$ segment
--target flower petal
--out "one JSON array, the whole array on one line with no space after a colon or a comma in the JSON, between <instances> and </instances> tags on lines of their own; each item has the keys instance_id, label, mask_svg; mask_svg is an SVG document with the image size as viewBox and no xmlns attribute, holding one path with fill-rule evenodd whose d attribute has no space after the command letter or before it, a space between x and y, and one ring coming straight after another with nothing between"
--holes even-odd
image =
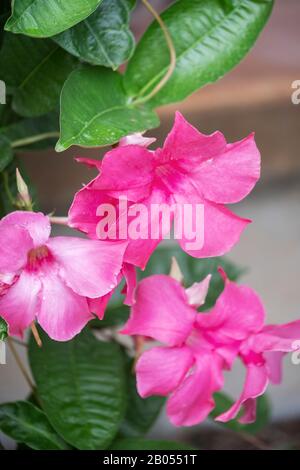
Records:
<instances>
[{"instance_id":1,"label":"flower petal","mask_svg":"<svg viewBox=\"0 0 300 470\"><path fill-rule=\"evenodd\" d=\"M106 153L102 161L101 172L100 176L96 183L96 189L105 190L110 196L115 197L125 196L132 201L138 201L149 196L154 174L153 168L152 153L145 148L138 145L131 145L123 147L118 147Z\"/></svg>"},{"instance_id":2,"label":"flower petal","mask_svg":"<svg viewBox=\"0 0 300 470\"><path fill-rule=\"evenodd\" d=\"M58 341L67 341L71 339L81 331L89 320L94 318L89 309L87 299L77 294L69 288L61 278L54 271L50 271L43 277L42 284L42 293L40 310L37 316L38 322L51 338Z\"/></svg>"},{"instance_id":3,"label":"flower petal","mask_svg":"<svg viewBox=\"0 0 300 470\"><path fill-rule=\"evenodd\" d=\"M23 271L18 279L8 290L5 294L0 297L0 316L5 319L9 326L9 331L10 335L22 337L25 329L34 321L39 305L39 293L41 289L41 285L40 281L36 275L25 271Z\"/></svg>"},{"instance_id":4,"label":"flower petal","mask_svg":"<svg viewBox=\"0 0 300 470\"><path fill-rule=\"evenodd\" d=\"M210 313L197 316L197 325L201 328L208 330L208 335L212 329L212 335L215 341L226 342L229 340L242 340L248 338L249 334L262 330L265 318L265 311L259 296L250 288L246 286L237 284L226 279L224 289Z\"/></svg>"},{"instance_id":5,"label":"flower petal","mask_svg":"<svg viewBox=\"0 0 300 470\"><path fill-rule=\"evenodd\" d=\"M217 417L215 421L226 422L235 418L243 405L245 409L245 414L238 420L242 423L250 423L256 420L256 404L255 399L264 393L268 384L268 376L266 367L261 365L259 366L251 363L247 365L247 372L246 379L242 393L240 397L229 410Z\"/></svg>"},{"instance_id":6,"label":"flower petal","mask_svg":"<svg viewBox=\"0 0 300 470\"><path fill-rule=\"evenodd\" d=\"M197 308L203 305L205 302L208 291L211 278L211 275L207 275L204 280L200 282L196 282L191 286L185 290L190 305L195 307Z\"/></svg>"},{"instance_id":7,"label":"flower petal","mask_svg":"<svg viewBox=\"0 0 300 470\"><path fill-rule=\"evenodd\" d=\"M139 394L144 398L153 395L160 395L165 396L175 390L183 379L193 363L194 359L191 349L185 346L180 347L169 348L165 347L155 347L143 353L138 362L136 367L137 377L137 386Z\"/></svg>"},{"instance_id":8,"label":"flower petal","mask_svg":"<svg viewBox=\"0 0 300 470\"><path fill-rule=\"evenodd\" d=\"M190 204L191 211L191 215L184 225L184 229L178 238L178 241L183 250L192 256L197 258L221 256L230 251L234 245L238 242L243 231L250 222L250 220L241 218L230 211L224 206L203 200L195 193L193 194L176 194L174 198L177 204L177 209L175 217L175 226L181 224L182 214L186 213L184 207L186 204ZM203 213L199 212L202 205Z\"/></svg>"},{"instance_id":9,"label":"flower petal","mask_svg":"<svg viewBox=\"0 0 300 470\"><path fill-rule=\"evenodd\" d=\"M201 133L194 127L185 120L181 113L176 112L174 125L167 137L163 149L163 154L173 160L180 160L185 163L184 167L188 170L194 169L200 163L217 155L226 148L226 141L222 133L216 132L210 135L206 135Z\"/></svg>"},{"instance_id":10,"label":"flower petal","mask_svg":"<svg viewBox=\"0 0 300 470\"><path fill-rule=\"evenodd\" d=\"M202 134L185 120L181 114L177 112L176 114L174 126L167 138L163 150L156 152L158 160L160 158L164 163L168 162L172 164L173 170L173 179L176 178L175 168L178 174L182 173L204 198L217 203L233 203L241 200L252 190L260 175L260 155L255 143L253 134L238 142L227 144L223 134L219 132L209 135Z\"/></svg>"},{"instance_id":11,"label":"flower petal","mask_svg":"<svg viewBox=\"0 0 300 470\"><path fill-rule=\"evenodd\" d=\"M193 181L195 185L202 193L205 198L218 203L236 203L248 195L255 185L260 176L260 154L254 140L254 135L252 134L246 138L236 143L226 145L226 148L219 154L203 163L194 173L193 177Z\"/></svg>"},{"instance_id":12,"label":"flower petal","mask_svg":"<svg viewBox=\"0 0 300 470\"><path fill-rule=\"evenodd\" d=\"M108 197L106 193L100 190L95 189L94 185L99 176L76 193L69 211L69 226L88 234L89 237L93 239L98 239L97 230L97 225L100 220L100 216L97 215L97 210L101 204L109 204L115 208L119 200Z\"/></svg>"},{"instance_id":13,"label":"flower petal","mask_svg":"<svg viewBox=\"0 0 300 470\"><path fill-rule=\"evenodd\" d=\"M0 296L6 293L10 287L14 282L17 278L17 276L13 273L4 273L6 274L0 273Z\"/></svg>"},{"instance_id":14,"label":"flower petal","mask_svg":"<svg viewBox=\"0 0 300 470\"><path fill-rule=\"evenodd\" d=\"M128 247L125 254L125 261L138 267L144 270L151 255L162 239L170 233L172 227L173 217L173 213L169 206L169 201L164 192L154 187L149 197L142 201L143 212L145 216L128 216L128 232L129 240ZM138 231L142 236L136 237L132 229L138 225ZM130 206L131 215L136 208L138 213L138 204ZM166 209L158 212L155 209L161 207Z\"/></svg>"},{"instance_id":15,"label":"flower petal","mask_svg":"<svg viewBox=\"0 0 300 470\"><path fill-rule=\"evenodd\" d=\"M113 290L107 294L101 297L93 299L87 299L89 308L92 313L94 314L101 320L103 319L107 305L109 301L113 294Z\"/></svg>"},{"instance_id":16,"label":"flower petal","mask_svg":"<svg viewBox=\"0 0 300 470\"><path fill-rule=\"evenodd\" d=\"M136 270L134 266L130 264L126 263L123 264L122 274L123 274L126 281L125 292L126 296L124 300L124 304L130 306L135 302L135 295L134 297L135 290L137 283L137 279Z\"/></svg>"},{"instance_id":17,"label":"flower petal","mask_svg":"<svg viewBox=\"0 0 300 470\"><path fill-rule=\"evenodd\" d=\"M280 384L282 380L282 360L284 356L284 353L279 351L268 351L264 353L264 358L266 362L266 366L268 371L268 376L270 380L273 384Z\"/></svg>"},{"instance_id":18,"label":"flower petal","mask_svg":"<svg viewBox=\"0 0 300 470\"><path fill-rule=\"evenodd\" d=\"M154 275L144 279L138 284L136 291L136 301L132 307L130 318L121 333L131 335L141 335L150 337L171 346L181 345L185 341L191 330L197 314L195 310L188 305L187 299L183 288L176 280L164 275Z\"/></svg>"},{"instance_id":19,"label":"flower petal","mask_svg":"<svg viewBox=\"0 0 300 470\"><path fill-rule=\"evenodd\" d=\"M120 139L119 143L119 147L121 147L129 145L138 145L143 147L147 147L153 143L158 139L155 138L145 137L144 138L143 133L135 133L124 137Z\"/></svg>"},{"instance_id":20,"label":"flower petal","mask_svg":"<svg viewBox=\"0 0 300 470\"><path fill-rule=\"evenodd\" d=\"M223 380L221 368L221 364L216 355L208 354L204 352L198 356L194 372L186 378L176 391L172 394L167 403L167 413L170 420L175 426L191 426L199 423L205 420L214 407L214 403L213 394L223 386Z\"/></svg>"},{"instance_id":21,"label":"flower petal","mask_svg":"<svg viewBox=\"0 0 300 470\"><path fill-rule=\"evenodd\" d=\"M0 225L1 226L11 225L21 227L27 231L28 231L33 241L35 247L37 247L45 244L50 236L51 228L49 217L48 217L41 213L30 212L26 211L16 211L9 214L1 220Z\"/></svg>"},{"instance_id":22,"label":"flower petal","mask_svg":"<svg viewBox=\"0 0 300 470\"><path fill-rule=\"evenodd\" d=\"M110 242L91 240L69 237L56 237L50 239L47 245L56 259L59 263L61 267L61 274L65 281L77 294L92 298L96 298L104 295L111 291L118 284L118 276L122 267L124 253L127 246L127 242Z\"/></svg>"},{"instance_id":23,"label":"flower petal","mask_svg":"<svg viewBox=\"0 0 300 470\"><path fill-rule=\"evenodd\" d=\"M99 170L100 171L102 163L102 160L99 160L87 158L82 157L78 157L74 159L76 162L81 163L89 167L90 168L95 168Z\"/></svg>"},{"instance_id":24,"label":"flower petal","mask_svg":"<svg viewBox=\"0 0 300 470\"><path fill-rule=\"evenodd\" d=\"M287 352L294 351L295 347L294 346L295 341L300 340L300 319L292 322L280 325L269 325L265 326L261 332L251 338L251 346L256 352L275 351Z\"/></svg>"},{"instance_id":25,"label":"flower petal","mask_svg":"<svg viewBox=\"0 0 300 470\"><path fill-rule=\"evenodd\" d=\"M157 189L153 190L150 196L142 201L143 209L146 214L146 218L142 217L141 221L137 222L139 215L128 215L128 211L139 213L139 204L136 205L131 202L126 203L117 199L110 197L103 191L95 188L95 180L86 187L82 189L76 194L69 212L69 225L82 231L88 234L90 238L96 239L103 238L99 234L97 227L101 219L97 214L97 210L102 204L109 205L111 216L108 230L104 226L106 240L114 242L119 236L122 240L127 239L129 243L125 254L124 261L144 269L152 253L160 242L165 232L161 230L158 235L152 238L149 235L152 226L155 228L161 223L162 217L159 213L158 218L151 210L153 204L157 205L162 203L168 204L165 194ZM146 236L134 237L132 234L132 228L134 223L139 226L139 231ZM172 223L172 211L169 222L170 228ZM120 237L120 229L125 232Z\"/></svg>"},{"instance_id":26,"label":"flower petal","mask_svg":"<svg viewBox=\"0 0 300 470\"><path fill-rule=\"evenodd\" d=\"M33 248L33 241L30 235L26 229L22 227L8 224L1 224L2 220L0 223L0 273L16 273L26 265L28 252Z\"/></svg>"},{"instance_id":27,"label":"flower petal","mask_svg":"<svg viewBox=\"0 0 300 470\"><path fill-rule=\"evenodd\" d=\"M141 268L139 269L144 270L152 254L160 242L162 240L140 239L135 240L130 240L124 257L124 261L135 266Z\"/></svg>"}]
</instances>

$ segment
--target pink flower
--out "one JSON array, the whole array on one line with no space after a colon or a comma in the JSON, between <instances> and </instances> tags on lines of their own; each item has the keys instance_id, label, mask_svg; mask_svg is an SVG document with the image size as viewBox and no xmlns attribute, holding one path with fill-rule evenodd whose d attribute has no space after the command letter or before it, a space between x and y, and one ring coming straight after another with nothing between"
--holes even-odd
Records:
<instances>
[{"instance_id":1,"label":"pink flower","mask_svg":"<svg viewBox=\"0 0 300 470\"><path fill-rule=\"evenodd\" d=\"M224 204L235 203L241 200L252 190L260 175L260 157L253 135L233 144L228 144L220 131L207 136L202 134L183 119L181 114L177 112L174 126L167 138L163 147L151 152L146 147L150 142L140 136L123 139L120 146L107 153L102 161L93 163L100 172L98 176L76 194L69 213L70 225L83 231L93 238L97 238L96 229L100 217L96 215L97 209L101 204L110 204L117 208L119 198L128 198L130 211L141 204L150 211L152 204L165 204L169 207L176 205L175 215L170 214L169 219L177 221L181 216L180 208L187 204L194 208L201 203L204 207L204 243L201 247L193 249L189 246L195 238L193 231L185 232L179 242L184 251L195 257L207 257L221 255L229 251L239 239L241 233L250 221L239 217L228 210ZM162 228L159 239L148 238L136 240L130 239L124 260L139 267L144 268L151 254L165 233ZM151 220L146 220L148 234ZM90 160L85 160L88 165L94 165ZM123 214L118 213L119 223Z\"/></svg>"},{"instance_id":2,"label":"pink flower","mask_svg":"<svg viewBox=\"0 0 300 470\"><path fill-rule=\"evenodd\" d=\"M119 282L126 242L109 243L69 237L57 237L49 238L51 229L49 218L40 213L16 211L0 220L0 315L7 321L11 335L22 336L25 329L36 319L51 338L61 341L68 340L78 334L88 321L93 318L92 312L102 319L105 307L113 290Z\"/></svg>"},{"instance_id":3,"label":"pink flower","mask_svg":"<svg viewBox=\"0 0 300 470\"><path fill-rule=\"evenodd\" d=\"M239 356L246 368L246 377L243 389L239 398L229 410L216 418L217 421L226 422L236 417L243 407L243 413L239 420L242 423L250 423L256 420L256 399L265 392L269 383L278 384L282 382L282 360L285 354L299 348L298 342L300 337L300 321L299 320L286 324L264 326L261 330L251 336L240 345Z\"/></svg>"},{"instance_id":4,"label":"pink flower","mask_svg":"<svg viewBox=\"0 0 300 470\"><path fill-rule=\"evenodd\" d=\"M139 394L143 397L154 395L170 396L167 403L167 413L173 425L194 425L204 420L214 407L213 394L224 386L223 371L231 368L235 358L240 357L246 366L248 371L245 388L241 397L231 409L217 418L220 422L235 418L243 404L246 411L240 422L249 422L255 419L255 398L264 393L269 379L276 382L280 381L279 362L284 352L293 350L292 339L300 337L300 321L280 326L264 326L265 313L260 300L255 292L247 286L240 286L228 280L222 271L225 281L225 288L210 313L198 313L196 308L204 302L209 283L209 277L185 290L176 280L164 275L155 275L141 281L135 292L136 303L132 307L130 318L122 331L123 334L147 336L165 345L149 349L144 352L137 363L137 386Z\"/></svg>"}]
</instances>

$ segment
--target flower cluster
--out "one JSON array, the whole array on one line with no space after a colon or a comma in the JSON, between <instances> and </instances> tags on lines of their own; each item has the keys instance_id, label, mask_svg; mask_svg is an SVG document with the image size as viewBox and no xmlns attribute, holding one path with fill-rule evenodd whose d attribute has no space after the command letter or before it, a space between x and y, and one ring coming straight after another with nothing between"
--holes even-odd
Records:
<instances>
[{"instance_id":1,"label":"flower cluster","mask_svg":"<svg viewBox=\"0 0 300 470\"><path fill-rule=\"evenodd\" d=\"M181 114L177 113L174 125L162 148L153 151L147 150L147 146L152 140L140 138L122 141L121 145L107 153L101 162L89 160L85 161L88 165L92 165L99 170L99 175L76 194L69 213L70 225L88 234L90 238L97 238L97 226L100 218L97 214L98 207L103 204L109 204L115 207L117 213L119 198L127 198L130 214L135 214L135 208L141 204L148 208L156 204L163 204L169 206L176 204L177 210L173 216L170 212L170 217L179 218L181 210L177 209L187 204L192 207L202 203L204 210L204 242L201 249L191 251L188 246L193 242L194 233L187 233L179 242L183 250L192 256L199 258L223 255L237 243L242 232L250 221L239 217L227 209L224 204L235 203L241 200L252 190L260 175L260 155L252 135L241 141L229 145L220 131L205 136L184 120ZM143 269L152 253L165 234L162 229L159 239L148 238L129 241L125 254L125 261ZM118 212L118 218L122 220L122 214ZM148 220L139 222L150 224ZM192 211L195 216L198 211Z\"/></svg>"},{"instance_id":2,"label":"flower cluster","mask_svg":"<svg viewBox=\"0 0 300 470\"><path fill-rule=\"evenodd\" d=\"M114 244L71 237L50 237L50 223L49 218L40 213L17 211L3 218L0 223L0 314L8 322L10 334L22 337L23 331L36 319L52 339L64 341L70 339L80 332L87 322L93 318L92 311L101 319L108 301L121 276L123 257L127 243L119 242Z\"/></svg>"},{"instance_id":3,"label":"flower cluster","mask_svg":"<svg viewBox=\"0 0 300 470\"><path fill-rule=\"evenodd\" d=\"M192 230L179 240L181 248L190 255L197 258L216 256L226 253L237 243L242 232L250 221L234 214L224 205L239 202L252 190L260 175L260 157L253 135L230 145L219 131L209 135L201 134L177 112L175 123L162 148L152 151L147 148L155 140L136 135L121 139L119 146L108 152L101 162L88 159L78 160L99 170L99 175L76 194L69 213L69 225L87 234L89 239L69 237L50 237L50 218L42 214L29 211L16 211L0 220L0 316L7 321L11 335L22 336L25 330L36 321L54 340L63 341L72 339L95 315L102 320L108 300L123 277L126 281L126 303L132 306L130 319L122 330L122 334L144 336L163 344L144 351L137 363L137 386L141 396L170 395L167 407L169 417L175 425L192 425L204 420L214 407L214 393L224 387L223 371L230 370L237 357L243 362L247 370L244 389L236 403L217 420L227 421L236 417L243 406L244 412L239 421L250 422L255 419L255 399L265 391L269 381L278 383L280 379L280 365L283 354L292 350L293 340L300 337L300 321L280 326L264 326L265 314L260 299L250 288L233 284L222 271L225 288L210 313L199 313L197 308L204 304L211 276L185 290L177 279L159 274L146 278L136 286L135 266L144 269L157 245L166 234L163 228L158 238L144 237L134 239L118 236L113 239L99 239L97 228L101 216L98 209L101 204L115 207L119 224L128 215L133 222L142 224L148 233L152 220L138 221L137 210L140 204L148 208L159 203L169 207L176 204L176 211L168 213L170 223L179 221L181 208L188 204L193 207L199 204L203 205L203 244L195 250L189 247L196 235ZM126 215L119 209L118 202L126 197ZM114 230L117 221L108 222L108 230Z\"/></svg>"},{"instance_id":4,"label":"flower cluster","mask_svg":"<svg viewBox=\"0 0 300 470\"><path fill-rule=\"evenodd\" d=\"M257 294L248 286L239 286L229 280L224 272L219 270L224 279L225 287L212 310L207 313L198 313L197 308L204 303L210 280L210 276L186 289L176 280L169 276L161 275L153 275L141 281L136 290L135 299L130 318L122 331L123 334L146 336L164 344L152 348L143 353L136 365L138 393L143 397L154 395L170 396L167 405L168 416L174 425L194 425L204 420L214 407L213 394L224 387L223 371L231 369L235 360L239 358L246 367L246 378L244 388L240 397L230 409L215 419L224 422L236 417L243 405L244 413L239 419L243 424L255 421L256 411L256 398L264 393L269 382L279 383L281 379L281 361L284 354L293 350L294 340L300 337L300 320L287 324L275 326L271 325L265 326L265 314L263 306Z\"/></svg>"}]
</instances>

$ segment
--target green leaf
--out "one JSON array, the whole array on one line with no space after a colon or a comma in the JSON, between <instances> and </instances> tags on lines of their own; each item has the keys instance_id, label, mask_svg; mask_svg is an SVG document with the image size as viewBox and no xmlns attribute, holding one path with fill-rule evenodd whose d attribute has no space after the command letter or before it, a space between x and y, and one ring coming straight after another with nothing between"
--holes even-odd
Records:
<instances>
[{"instance_id":1,"label":"green leaf","mask_svg":"<svg viewBox=\"0 0 300 470\"><path fill-rule=\"evenodd\" d=\"M162 441L156 440L147 440L135 438L126 438L122 439L117 439L109 449L114 451L119 450L195 450L185 444L172 441L160 440Z\"/></svg>"},{"instance_id":2,"label":"green leaf","mask_svg":"<svg viewBox=\"0 0 300 470\"><path fill-rule=\"evenodd\" d=\"M70 72L73 70L76 63L75 59L63 50L51 40L37 40L27 37L7 33L5 35L2 49L0 53L0 61L1 65L0 78L5 82L9 92L13 95L12 107L19 114L26 117L38 116L47 113L58 106L60 93L63 84Z\"/></svg>"},{"instance_id":3,"label":"green leaf","mask_svg":"<svg viewBox=\"0 0 300 470\"><path fill-rule=\"evenodd\" d=\"M156 420L165 402L165 398L163 397L155 396L144 399L138 395L136 387L136 377L133 371L133 362L129 361L127 374L128 390L128 403L127 410L124 421L121 426L120 430L123 435L128 436L140 436L148 432Z\"/></svg>"},{"instance_id":4,"label":"green leaf","mask_svg":"<svg viewBox=\"0 0 300 470\"><path fill-rule=\"evenodd\" d=\"M23 119L6 126L0 128L0 136L5 136L12 143L17 145L18 150L26 147L26 149L36 149L47 148L54 145L55 141L54 135L58 133L59 121L58 114L54 112L37 118ZM36 143L26 145L26 138L32 138L36 139ZM38 139L46 135L50 135L53 134L52 138L43 139L39 141ZM23 141L25 144L21 145Z\"/></svg>"},{"instance_id":5,"label":"green leaf","mask_svg":"<svg viewBox=\"0 0 300 470\"><path fill-rule=\"evenodd\" d=\"M133 52L135 43L133 35L129 29L130 11L133 6L132 0L104 0L94 13L77 25L70 29L53 38L58 44L71 54L90 64L107 66L115 70L120 65L129 59Z\"/></svg>"},{"instance_id":6,"label":"green leaf","mask_svg":"<svg viewBox=\"0 0 300 470\"><path fill-rule=\"evenodd\" d=\"M98 341L87 328L70 342L56 342L49 339L45 334L41 334L43 347L39 348L31 337L29 356L31 367L37 386L37 391L44 410L52 426L68 443L81 450L93 450L106 448L114 438L117 433L125 411L125 389L123 363L123 358L119 346L114 343L106 343Z\"/></svg>"},{"instance_id":7,"label":"green leaf","mask_svg":"<svg viewBox=\"0 0 300 470\"><path fill-rule=\"evenodd\" d=\"M0 317L0 341L4 341L7 337L8 335L8 328L7 324L4 319Z\"/></svg>"},{"instance_id":8,"label":"green leaf","mask_svg":"<svg viewBox=\"0 0 300 470\"><path fill-rule=\"evenodd\" d=\"M149 107L132 105L124 92L121 75L106 68L86 66L72 73L63 86L61 97L61 116L60 120L61 130L60 139L56 147L56 151L62 151L73 145L79 145L88 147L110 145L119 141L121 137L131 133L141 131L157 126L159 122L157 115Z\"/></svg>"},{"instance_id":9,"label":"green leaf","mask_svg":"<svg viewBox=\"0 0 300 470\"><path fill-rule=\"evenodd\" d=\"M49 37L59 33L75 25L91 14L103 0L74 0L70 1L52 0L14 0L13 5L13 12L6 24L5 29L14 33L21 33L35 37Z\"/></svg>"},{"instance_id":10,"label":"green leaf","mask_svg":"<svg viewBox=\"0 0 300 470\"><path fill-rule=\"evenodd\" d=\"M219 265L224 269L231 280L235 281L245 270L237 266L233 263L225 258L221 257L199 259L191 257L184 252L176 245L167 244L159 247L153 254L150 259L144 272L140 272L140 277L145 277L154 274L168 274L170 270L172 256L176 257L178 263L184 276L184 283L186 287L191 286L194 282L198 282L209 274L212 274L209 291L204 305L200 310L206 310L212 307L222 291L224 287L224 283L218 272Z\"/></svg>"},{"instance_id":11,"label":"green leaf","mask_svg":"<svg viewBox=\"0 0 300 470\"><path fill-rule=\"evenodd\" d=\"M265 24L271 12L273 4L273 0L180 0L168 8L161 16L169 30L175 46L177 59L175 71L165 86L151 101L153 107L182 100L201 87L218 79L238 63L246 54L254 43ZM129 64L125 75L124 84L128 94L135 97L137 101L147 95L153 89L166 73L169 66L169 52L160 26L154 21L138 44L136 51Z\"/></svg>"},{"instance_id":12,"label":"green leaf","mask_svg":"<svg viewBox=\"0 0 300 470\"><path fill-rule=\"evenodd\" d=\"M23 401L22 401L0 405L0 430L6 434L17 442L26 444L29 447L36 450L61 450L69 448L56 433L50 425L44 412L29 402Z\"/></svg>"},{"instance_id":13,"label":"green leaf","mask_svg":"<svg viewBox=\"0 0 300 470\"><path fill-rule=\"evenodd\" d=\"M0 134L0 172L2 172L8 165L11 161L13 157L13 153L10 142L6 137Z\"/></svg>"},{"instance_id":14,"label":"green leaf","mask_svg":"<svg viewBox=\"0 0 300 470\"><path fill-rule=\"evenodd\" d=\"M269 401L267 395L264 395L257 398L257 412L256 421L251 424L242 424L235 420L230 421L226 423L217 423L223 426L237 432L246 432L251 434L255 434L264 428L270 422L271 414L271 409ZM215 403L215 407L209 417L214 418L226 411L233 405L233 400L224 393L219 392L214 395Z\"/></svg>"}]
</instances>

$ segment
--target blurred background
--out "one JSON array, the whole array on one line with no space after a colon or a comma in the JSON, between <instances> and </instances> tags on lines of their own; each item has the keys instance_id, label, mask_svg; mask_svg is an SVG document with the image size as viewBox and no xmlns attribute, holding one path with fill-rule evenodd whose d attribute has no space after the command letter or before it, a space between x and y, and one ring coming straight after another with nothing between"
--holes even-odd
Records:
<instances>
[{"instance_id":1,"label":"blurred background","mask_svg":"<svg viewBox=\"0 0 300 470\"><path fill-rule=\"evenodd\" d=\"M239 140L254 130L262 156L262 178L251 195L246 201L231 208L244 217L251 218L253 222L243 235L240 242L227 258L248 269L241 281L250 284L261 296L266 307L269 323L284 323L300 317L300 106L292 103L292 82L300 79L300 4L299 0L277 0L270 21L247 58L224 78L198 92L184 102L160 109L161 127L148 134L157 137L160 144L171 127L175 109L180 110L189 121L204 133L211 133L217 129L221 130L229 141ZM27 172L36 188L41 210L62 216L66 214L75 191L93 177L93 172L74 162L74 156L101 157L103 151L72 148L68 151L58 154L49 151L21 154ZM284 371L284 380L281 386L268 388L272 404L274 425L263 436L264 442L277 440L283 442L287 436L300 446L300 366L292 365L290 356L286 356ZM152 433L156 438L162 436L188 438L196 444L198 440L207 439L206 448L241 448L261 444L245 442L212 427L202 427L189 431L172 428L163 416ZM24 398L27 389L13 359L8 352L8 364L0 367L0 402ZM138 38L152 19L140 4L135 12L132 23L134 33ZM240 393L243 376L239 367L230 375L226 389L235 397ZM153 0L152 4L160 11L171 2Z\"/></svg>"}]
</instances>

